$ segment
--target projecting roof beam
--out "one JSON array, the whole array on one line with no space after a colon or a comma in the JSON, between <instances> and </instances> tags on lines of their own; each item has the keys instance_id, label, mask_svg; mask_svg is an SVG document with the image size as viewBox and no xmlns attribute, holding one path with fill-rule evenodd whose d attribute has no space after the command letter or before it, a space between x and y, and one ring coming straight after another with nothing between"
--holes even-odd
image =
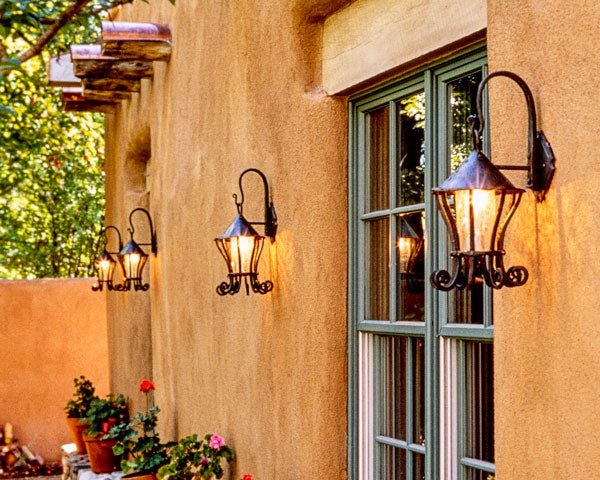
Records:
<instances>
[{"instance_id":1,"label":"projecting roof beam","mask_svg":"<svg viewBox=\"0 0 600 480\"><path fill-rule=\"evenodd\" d=\"M96 77L123 79L133 79L148 78L153 75L153 67L152 62L148 61L134 60L125 60L115 57L102 55L100 45L71 45L71 59L73 63L73 71L75 76L83 78Z\"/></svg>"},{"instance_id":2,"label":"projecting roof beam","mask_svg":"<svg viewBox=\"0 0 600 480\"><path fill-rule=\"evenodd\" d=\"M172 41L170 26L165 24L142 23L132 22L102 21L102 54L123 59L132 59L146 61L167 61L171 55Z\"/></svg>"},{"instance_id":3,"label":"projecting roof beam","mask_svg":"<svg viewBox=\"0 0 600 480\"><path fill-rule=\"evenodd\" d=\"M74 88L74 87L62 88L62 96L64 109L68 112L88 112L111 113L115 112L114 111L115 102L91 100L84 97L82 91L81 87Z\"/></svg>"}]
</instances>

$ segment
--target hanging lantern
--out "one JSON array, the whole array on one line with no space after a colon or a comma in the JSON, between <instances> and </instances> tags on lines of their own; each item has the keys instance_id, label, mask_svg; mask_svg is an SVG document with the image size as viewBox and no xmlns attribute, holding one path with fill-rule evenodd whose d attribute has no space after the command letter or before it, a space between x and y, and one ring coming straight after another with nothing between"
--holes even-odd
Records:
<instances>
[{"instance_id":1,"label":"hanging lantern","mask_svg":"<svg viewBox=\"0 0 600 480\"><path fill-rule=\"evenodd\" d=\"M156 233L149 212L143 208L136 208L130 212L129 219L130 228L128 228L131 238L130 240L120 252L117 256L120 264L123 276L123 283L114 287L118 291L129 291L133 285L134 291L145 291L149 289L149 283L143 284L142 277L143 270L149 256L142 250L141 246L150 246L152 253L156 255L157 251L157 244ZM148 220L150 232L150 242L137 244L134 239L134 233L135 231L132 220L133 214L139 211L144 213Z\"/></svg>"},{"instance_id":2,"label":"hanging lantern","mask_svg":"<svg viewBox=\"0 0 600 480\"><path fill-rule=\"evenodd\" d=\"M445 270L438 270L432 273L431 280L434 287L446 291L456 288L461 289L482 281L494 288L522 286L527 280L529 274L524 266L514 266L506 270L504 264L504 239L508 224L519 204L524 190L516 187L501 173L499 169L527 170L529 174L527 186L533 190L538 201L542 201L551 181L554 170L554 157L550 145L541 131L537 131L533 97L525 82L513 73L500 71L490 74L480 84L477 95L477 108L480 125L476 130L476 116L469 118L471 125L473 151L463 164L438 187L433 189L441 212L450 232L453 246L450 256L454 261L456 271L452 274ZM484 128L481 103L483 89L488 80L495 76L505 76L516 81L524 92L529 111L529 166L496 166L481 152L481 135Z\"/></svg>"},{"instance_id":3,"label":"hanging lantern","mask_svg":"<svg viewBox=\"0 0 600 480\"><path fill-rule=\"evenodd\" d=\"M147 260L148 256L132 238L119 253L118 258L123 274L124 281L122 290L129 290L132 284L136 291L139 290L145 291L149 288L149 284L142 284L142 272Z\"/></svg>"},{"instance_id":4,"label":"hanging lantern","mask_svg":"<svg viewBox=\"0 0 600 480\"><path fill-rule=\"evenodd\" d=\"M410 293L419 293L423 292L423 284L422 267L421 262L423 258L423 235L422 218L420 214L416 217L410 214L401 216L399 219L400 224L398 242L397 240L399 273L401 281L406 281L407 288Z\"/></svg>"},{"instance_id":5,"label":"hanging lantern","mask_svg":"<svg viewBox=\"0 0 600 480\"><path fill-rule=\"evenodd\" d=\"M108 226L101 231L99 239L104 239L103 243L104 245L102 252L94 260L93 266L96 272L97 272L98 282L92 286L92 291L102 291L104 284L109 291L115 289L113 282L113 274L117 263L111 255L119 252L108 252L106 244L107 242L106 235L108 230L113 229L117 232L119 245L119 251L122 247L122 243L120 231L115 226Z\"/></svg>"},{"instance_id":6,"label":"hanging lantern","mask_svg":"<svg viewBox=\"0 0 600 480\"><path fill-rule=\"evenodd\" d=\"M265 237L258 234L252 224L265 224L265 233L274 241L277 225L276 215L273 205L269 200L268 184L265 176L258 169L247 169L240 175L239 182L241 194L241 202L237 202L237 195L233 194L239 214L223 234L215 238L215 242L227 265L229 282L222 282L217 288L218 295L237 294L243 282L248 296L251 288L254 293L265 294L272 290L274 284L270 281L260 282L258 278L258 263L263 249ZM254 172L260 175L263 180L265 188L265 222L247 222L242 213L243 209L244 195L242 187L242 178L248 172Z\"/></svg>"}]
</instances>

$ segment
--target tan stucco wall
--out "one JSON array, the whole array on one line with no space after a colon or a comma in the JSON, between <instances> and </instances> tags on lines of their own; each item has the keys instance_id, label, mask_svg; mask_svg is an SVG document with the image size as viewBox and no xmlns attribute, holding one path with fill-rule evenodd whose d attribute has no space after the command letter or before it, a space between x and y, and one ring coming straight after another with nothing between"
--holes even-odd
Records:
<instances>
[{"instance_id":1,"label":"tan stucco wall","mask_svg":"<svg viewBox=\"0 0 600 480\"><path fill-rule=\"evenodd\" d=\"M42 280L0 281L0 320L2 331L0 338L0 363L2 370L0 377L0 425L10 421L14 427L14 433L21 443L29 446L47 460L60 460L60 445L72 442L66 425L64 407L74 392L73 378L83 375L93 381L100 395L108 393L109 376L106 313L104 294L91 292L92 279L46 279Z\"/></svg>"},{"instance_id":2,"label":"tan stucco wall","mask_svg":"<svg viewBox=\"0 0 600 480\"><path fill-rule=\"evenodd\" d=\"M599 287L600 203L596 195L600 182L600 98L597 81L600 76L600 65L597 60L597 47L600 41L600 3L594 1L572 2L545 2L513 0L488 0L488 47L490 71L508 69L522 76L532 89L539 113L539 123L552 145L557 159L554 182L545 202L536 206L529 192L509 232L506 245L510 264L522 264L530 270L530 278L526 286L499 292L495 302L496 336L496 454L498 480L532 480L597 478L600 455L600 357L598 345L600 334L600 291ZM523 162L526 145L526 117L522 95L508 81L492 80L490 98L493 158L497 163ZM516 179L522 186L525 180L518 175Z\"/></svg>"},{"instance_id":3,"label":"tan stucco wall","mask_svg":"<svg viewBox=\"0 0 600 480\"><path fill-rule=\"evenodd\" d=\"M450 44L457 47L481 38L486 25L486 0L358 0L328 17L324 22L323 39L323 86L330 95L353 89L359 85L372 86L373 82L396 72L405 71L415 65L415 61L421 63L425 60L430 60L438 53L448 54Z\"/></svg>"},{"instance_id":4,"label":"tan stucco wall","mask_svg":"<svg viewBox=\"0 0 600 480\"><path fill-rule=\"evenodd\" d=\"M119 19L170 22L173 30L173 56L168 64L155 64L155 80L144 82L141 93L107 120L107 219L124 230L127 212L143 199L128 187L125 166L135 139L149 134L151 149L149 205L157 230L159 254L150 260L150 292L109 294L112 387L117 391L135 388L141 375L152 374L157 386L156 398L161 410L162 432L168 437L214 432L223 435L238 455L229 478L239 478L246 472L265 479L346 478L346 255L347 109L344 99L329 98L321 88L321 18L347 1L178 1L175 9L163 0L123 9ZM219 297L214 290L226 277L226 267L212 240L232 222L236 212L231 195L237 191L238 175L247 167L260 167L269 179L280 224L276 243L264 251L260 277L275 282L273 293ZM245 178L248 219L261 219L262 190L257 176Z\"/></svg>"}]
</instances>

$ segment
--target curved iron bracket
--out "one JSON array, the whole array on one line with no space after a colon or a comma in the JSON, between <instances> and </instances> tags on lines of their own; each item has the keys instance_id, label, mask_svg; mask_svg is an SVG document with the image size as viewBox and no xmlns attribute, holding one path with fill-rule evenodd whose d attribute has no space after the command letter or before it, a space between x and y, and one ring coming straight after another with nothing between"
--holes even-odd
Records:
<instances>
[{"instance_id":1,"label":"curved iron bracket","mask_svg":"<svg viewBox=\"0 0 600 480\"><path fill-rule=\"evenodd\" d=\"M265 193L265 218L264 222L248 222L252 225L264 225L266 236L270 237L272 243L274 242L278 225L276 213L271 199L270 199L268 182L265 175L259 170L255 168L248 168L241 173L239 179L239 188L241 195L240 202L238 199L237 194L232 194L239 214L243 214L244 193L242 184L242 180L245 175L250 172L254 172L260 176L263 182Z\"/></svg>"},{"instance_id":2,"label":"curved iron bracket","mask_svg":"<svg viewBox=\"0 0 600 480\"><path fill-rule=\"evenodd\" d=\"M138 245L143 246L151 246L152 253L156 255L157 251L157 240L156 233L154 229L152 220L150 215L148 211L142 207L138 207L131 211L129 215L129 221L130 227L128 230L132 240L135 230L133 225L132 218L133 214L138 211L145 213L149 223L151 239L150 243L138 243Z\"/></svg>"},{"instance_id":3,"label":"curved iron bracket","mask_svg":"<svg viewBox=\"0 0 600 480\"><path fill-rule=\"evenodd\" d=\"M476 122L470 117L473 148L481 152L481 137L485 125L482 106L482 99L484 87L491 78L499 76L504 76L514 81L523 91L527 105L529 130L528 135L528 162L527 166L496 165L497 168L507 170L528 170L528 175L526 187L533 191L538 202L542 202L551 184L555 169L555 157L550 144L541 130L537 131L537 122L535 105L532 93L525 81L517 75L508 71L496 71L488 75L480 82L476 98L477 114L479 125L476 129Z\"/></svg>"}]
</instances>

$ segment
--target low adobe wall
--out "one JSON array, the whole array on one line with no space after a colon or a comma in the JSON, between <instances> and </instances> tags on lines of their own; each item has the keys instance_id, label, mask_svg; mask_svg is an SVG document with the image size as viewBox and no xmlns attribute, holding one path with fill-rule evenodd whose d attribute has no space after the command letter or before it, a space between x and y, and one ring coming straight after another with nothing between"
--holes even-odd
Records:
<instances>
[{"instance_id":1,"label":"low adobe wall","mask_svg":"<svg viewBox=\"0 0 600 480\"><path fill-rule=\"evenodd\" d=\"M0 336L0 363L2 370L0 377L0 421L2 425L6 422L13 423L15 436L23 444L27 444L46 460L60 460L60 445L71 442L67 428L63 408L73 392L73 377L84 375L93 381L101 395L108 393L108 351L105 294L91 292L92 279L44 279L36 280L0 281L0 320L2 332Z\"/></svg>"}]
</instances>

